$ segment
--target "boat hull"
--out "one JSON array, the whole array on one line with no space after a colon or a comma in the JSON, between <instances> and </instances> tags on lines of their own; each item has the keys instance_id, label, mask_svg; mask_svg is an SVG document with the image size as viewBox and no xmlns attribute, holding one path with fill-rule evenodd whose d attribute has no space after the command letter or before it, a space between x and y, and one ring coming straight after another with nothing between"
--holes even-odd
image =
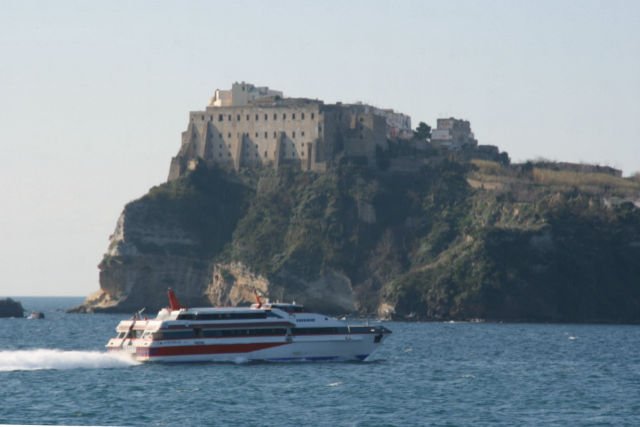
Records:
<instances>
[{"instance_id":1,"label":"boat hull","mask_svg":"<svg viewBox=\"0 0 640 427\"><path fill-rule=\"evenodd\" d=\"M333 361L365 361L382 343L384 336L369 334L356 336L348 335L327 337L299 338L291 340L266 340L261 342L237 340L223 342L212 340L176 342L169 343L139 342L119 347L111 347L110 351L119 351L127 353L136 360L142 362L162 362L166 363L175 362L181 363L192 362L232 362L237 363L261 361L274 362Z\"/></svg>"}]
</instances>

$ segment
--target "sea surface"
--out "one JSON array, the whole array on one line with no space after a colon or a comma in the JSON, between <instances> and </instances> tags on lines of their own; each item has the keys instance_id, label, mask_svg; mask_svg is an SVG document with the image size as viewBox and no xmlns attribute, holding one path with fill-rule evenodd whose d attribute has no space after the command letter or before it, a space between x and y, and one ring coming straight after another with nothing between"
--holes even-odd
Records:
<instances>
[{"instance_id":1,"label":"sea surface","mask_svg":"<svg viewBox=\"0 0 640 427\"><path fill-rule=\"evenodd\" d=\"M0 319L0 424L171 426L241 425L246 426L503 426L542 425L575 426L640 426L640 326L618 325L455 323L385 323L393 332L382 348L365 363L302 363L142 365L104 353L104 345L124 315L68 314L63 310L79 304L83 298L18 298L26 309L44 311L45 320Z\"/></svg>"}]
</instances>

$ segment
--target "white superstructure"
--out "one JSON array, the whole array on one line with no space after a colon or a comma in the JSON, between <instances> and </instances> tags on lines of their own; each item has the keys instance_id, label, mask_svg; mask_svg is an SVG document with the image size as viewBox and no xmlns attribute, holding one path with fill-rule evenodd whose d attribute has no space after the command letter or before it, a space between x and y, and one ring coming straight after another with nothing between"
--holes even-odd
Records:
<instances>
[{"instance_id":1,"label":"white superstructure","mask_svg":"<svg viewBox=\"0 0 640 427\"><path fill-rule=\"evenodd\" d=\"M160 310L155 319L142 319L137 316L132 319L120 322L116 328L117 336L109 341L106 346L108 350L126 352L139 361L182 362L294 361L333 361L366 360L392 331L379 324L353 324L320 314L306 312L300 304L258 303L246 308L182 308L173 294L169 291L171 307Z\"/></svg>"}]
</instances>

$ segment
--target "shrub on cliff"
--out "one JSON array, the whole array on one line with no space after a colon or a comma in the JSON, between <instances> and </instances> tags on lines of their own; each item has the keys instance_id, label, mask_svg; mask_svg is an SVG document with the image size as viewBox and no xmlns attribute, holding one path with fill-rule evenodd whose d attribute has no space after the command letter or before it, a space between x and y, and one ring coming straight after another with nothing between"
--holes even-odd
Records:
<instances>
[{"instance_id":1,"label":"shrub on cliff","mask_svg":"<svg viewBox=\"0 0 640 427\"><path fill-rule=\"evenodd\" d=\"M152 188L146 196L126 206L129 221L145 224L145 228L157 230L153 240L149 241L143 236L138 237L135 242L138 248L147 253L165 253L181 255L213 256L219 253L230 240L237 221L242 217L247 206L247 202L253 195L253 189L247 186L224 170L219 168L209 168L201 164L193 172L173 181ZM163 237L162 233L168 233L176 229L186 232L188 237L196 244L159 246L153 242Z\"/></svg>"}]
</instances>

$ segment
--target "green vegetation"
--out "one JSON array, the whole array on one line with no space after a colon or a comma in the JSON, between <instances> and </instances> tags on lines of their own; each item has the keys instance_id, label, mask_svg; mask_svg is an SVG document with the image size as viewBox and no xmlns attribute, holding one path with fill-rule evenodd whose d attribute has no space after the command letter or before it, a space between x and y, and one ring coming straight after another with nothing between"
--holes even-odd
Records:
<instances>
[{"instance_id":1,"label":"green vegetation","mask_svg":"<svg viewBox=\"0 0 640 427\"><path fill-rule=\"evenodd\" d=\"M154 187L142 198L126 205L125 213L128 223L144 224L145 230L154 230L153 236L137 235L135 228L129 235L134 240L138 249L145 253L156 253L185 256L213 256L221 251L224 246L230 239L238 219L242 216L253 193L253 189L247 186L236 177L220 169L209 169L199 166L195 171L177 180ZM163 241L172 241L165 245Z\"/></svg>"},{"instance_id":2,"label":"green vegetation","mask_svg":"<svg viewBox=\"0 0 640 427\"><path fill-rule=\"evenodd\" d=\"M430 140L431 136L431 131L432 131L431 127L427 124L421 121L414 132L414 137L417 139L427 141L425 140Z\"/></svg>"},{"instance_id":3,"label":"green vegetation","mask_svg":"<svg viewBox=\"0 0 640 427\"><path fill-rule=\"evenodd\" d=\"M350 278L362 312L374 312L382 301L395 307L397 318L434 319L465 319L476 318L545 321L640 321L640 211L629 202L606 204L608 198L638 196L639 182L604 174L557 171L537 168L532 164L510 166L483 160L461 163L444 160L427 164L417 173L397 174L346 164L321 175L289 169L243 171L239 174L201 167L181 179L154 188L144 197L126 206L127 221L145 224L145 230L156 230L151 238L133 231L127 236L142 253L200 257L207 260L239 261L285 288L297 286L298 281L313 281L330 269L342 273Z\"/></svg>"},{"instance_id":4,"label":"green vegetation","mask_svg":"<svg viewBox=\"0 0 640 427\"><path fill-rule=\"evenodd\" d=\"M566 192L575 190L584 193L603 196L636 197L640 191L640 181L633 178L623 178L605 173L585 172L563 169L561 165L546 161L538 164L529 162L521 165L506 166L493 161L475 159L471 161L474 171L469 175L470 183L473 187L494 190L501 190L516 195L529 192L534 197L540 197L552 191Z\"/></svg>"},{"instance_id":5,"label":"green vegetation","mask_svg":"<svg viewBox=\"0 0 640 427\"><path fill-rule=\"evenodd\" d=\"M541 184L580 187L597 187L603 189L612 188L626 190L631 190L640 191L640 183L607 174L599 173L585 173L570 171L560 171L538 168L534 168L532 172L534 181Z\"/></svg>"}]
</instances>

